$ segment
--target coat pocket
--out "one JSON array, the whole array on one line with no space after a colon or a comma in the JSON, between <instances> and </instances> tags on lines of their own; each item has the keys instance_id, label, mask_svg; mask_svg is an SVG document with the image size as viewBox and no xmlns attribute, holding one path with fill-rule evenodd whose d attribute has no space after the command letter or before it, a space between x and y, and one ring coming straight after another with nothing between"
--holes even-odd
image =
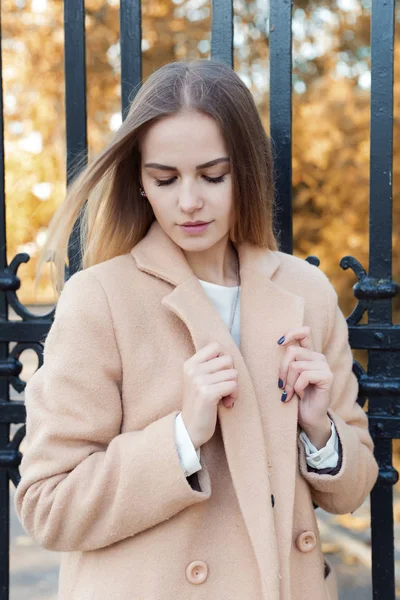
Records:
<instances>
[{"instance_id":1,"label":"coat pocket","mask_svg":"<svg viewBox=\"0 0 400 600\"><path fill-rule=\"evenodd\" d=\"M325 585L327 593L327 597L331 600L338 600L338 596L337 581L336 574L333 567L328 560L324 556L324 577Z\"/></svg>"}]
</instances>

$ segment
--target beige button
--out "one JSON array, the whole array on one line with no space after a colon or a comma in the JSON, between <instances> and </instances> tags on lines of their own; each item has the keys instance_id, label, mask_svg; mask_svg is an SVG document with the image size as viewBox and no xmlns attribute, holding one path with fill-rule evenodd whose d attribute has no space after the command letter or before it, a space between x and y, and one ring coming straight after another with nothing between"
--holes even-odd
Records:
<instances>
[{"instance_id":1,"label":"beige button","mask_svg":"<svg viewBox=\"0 0 400 600\"><path fill-rule=\"evenodd\" d=\"M200 584L204 582L207 578L208 574L208 567L206 563L200 560L191 562L186 569L186 576L189 582L196 584Z\"/></svg>"},{"instance_id":2,"label":"beige button","mask_svg":"<svg viewBox=\"0 0 400 600\"><path fill-rule=\"evenodd\" d=\"M316 537L313 531L305 531L297 537L296 541L296 545L299 550L303 552L308 552L314 549L316 545Z\"/></svg>"}]
</instances>

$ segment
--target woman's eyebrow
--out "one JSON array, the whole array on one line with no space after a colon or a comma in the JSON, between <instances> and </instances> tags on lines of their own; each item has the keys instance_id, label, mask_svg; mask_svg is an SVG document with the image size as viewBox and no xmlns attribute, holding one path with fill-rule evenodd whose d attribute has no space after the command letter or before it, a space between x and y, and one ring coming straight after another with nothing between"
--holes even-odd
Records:
<instances>
[{"instance_id":1,"label":"woman's eyebrow","mask_svg":"<svg viewBox=\"0 0 400 600\"><path fill-rule=\"evenodd\" d=\"M198 170L204 168L213 166L221 162L226 162L230 160L229 157L221 157L219 158L218 158L196 166L196 170ZM149 162L151 163L145 163L145 167L155 168L168 171L176 171L177 169L176 167L165 165L163 165L159 163Z\"/></svg>"}]
</instances>

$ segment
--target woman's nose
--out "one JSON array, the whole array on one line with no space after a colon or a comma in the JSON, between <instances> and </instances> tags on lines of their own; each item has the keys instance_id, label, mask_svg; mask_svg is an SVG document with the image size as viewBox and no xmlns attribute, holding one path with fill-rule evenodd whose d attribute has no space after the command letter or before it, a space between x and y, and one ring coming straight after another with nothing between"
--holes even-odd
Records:
<instances>
[{"instance_id":1,"label":"woman's nose","mask_svg":"<svg viewBox=\"0 0 400 600\"><path fill-rule=\"evenodd\" d=\"M179 205L182 211L187 212L192 212L202 207L204 202L198 197L192 193L188 194L181 194L179 198Z\"/></svg>"}]
</instances>

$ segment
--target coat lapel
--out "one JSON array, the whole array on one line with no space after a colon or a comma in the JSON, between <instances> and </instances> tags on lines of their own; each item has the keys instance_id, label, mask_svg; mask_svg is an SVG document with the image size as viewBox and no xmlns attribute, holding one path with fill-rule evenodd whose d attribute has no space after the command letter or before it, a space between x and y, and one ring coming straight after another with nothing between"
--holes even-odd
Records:
<instances>
[{"instance_id":1,"label":"coat lapel","mask_svg":"<svg viewBox=\"0 0 400 600\"><path fill-rule=\"evenodd\" d=\"M249 267L250 261L246 258L242 274L240 340L241 351L253 384L264 435L269 480L274 501L273 512L277 537L281 579L281 598L290 599L290 553L292 541L293 510L297 461L297 436L298 400L296 394L287 405L281 402L282 391L278 386L279 368L286 349L277 344L277 340L290 329L302 325L304 316L304 298L294 294L271 281L268 275L267 260L258 262L258 268ZM266 506L272 506L270 497L265 499Z\"/></svg>"},{"instance_id":2,"label":"coat lapel","mask_svg":"<svg viewBox=\"0 0 400 600\"><path fill-rule=\"evenodd\" d=\"M163 231L156 220L144 238L131 250L139 269L171 283L175 286L162 300L162 304L179 317L189 330L196 351L211 341L218 340L233 357L235 367L238 371L239 397L233 410L218 405L218 415L228 464L234 487L259 567L265 600L290 599L289 589L284 589L289 581L289 556L292 538L292 525L295 475L297 458L297 398L284 405L280 400L281 392L278 387L278 373L284 350L276 341L288 329L303 324L304 300L274 283L270 279L280 264L278 253L259 248L247 242L238 245L241 277L240 320L240 350L188 264L182 251ZM275 498L275 505L272 509L271 494Z\"/></svg>"}]
</instances>

